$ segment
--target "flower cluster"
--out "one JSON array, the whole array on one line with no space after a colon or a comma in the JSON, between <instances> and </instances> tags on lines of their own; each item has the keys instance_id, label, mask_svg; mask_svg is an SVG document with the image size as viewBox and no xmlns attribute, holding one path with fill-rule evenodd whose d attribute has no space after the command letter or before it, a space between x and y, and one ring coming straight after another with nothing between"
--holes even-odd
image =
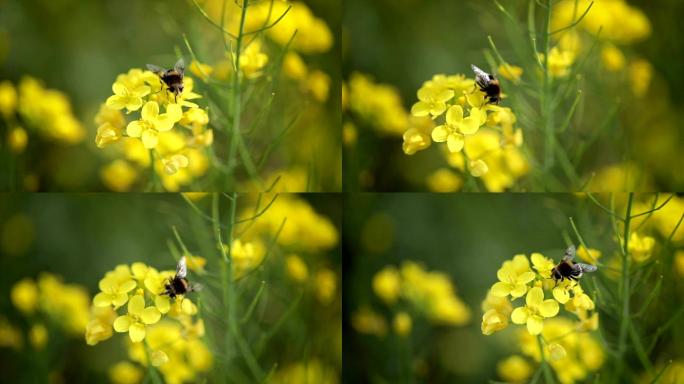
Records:
<instances>
[{"instance_id":1,"label":"flower cluster","mask_svg":"<svg viewBox=\"0 0 684 384\"><path fill-rule=\"evenodd\" d=\"M481 327L483 334L488 335L506 328L509 324L509 318L513 323L526 325L527 331L530 335L538 335L542 333L546 320L557 316L561 310L559 304L563 304L566 311L575 315L578 329L595 330L598 326L598 314L595 310L594 302L584 291L578 281L567 279L556 281L552 278L552 270L555 265L552 260L539 253L533 253L529 258L525 255L516 255L510 260L505 261L497 272L497 277L499 281L492 286L482 306L484 313ZM524 298L524 305L513 308L511 301ZM545 298L549 292L551 297Z\"/></svg>"},{"instance_id":2,"label":"flower cluster","mask_svg":"<svg viewBox=\"0 0 684 384\"><path fill-rule=\"evenodd\" d=\"M440 179L430 181L433 190L453 191L462 185L460 175L469 172L472 176L481 178L488 191L502 191L513 186L516 180L528 172L528 163L519 148L523 143L522 130L516 126L516 116L509 108L487 103L485 95L476 85L473 79L467 78L463 75L454 75L448 76L439 74L424 83L418 91L418 101L411 107L411 115L418 117L429 117L440 125L434 126L430 123L411 127L405 131L403 149L406 154L411 155L430 146L431 141L447 143L445 154L448 164L461 174L440 172Z\"/></svg>"},{"instance_id":3,"label":"flower cluster","mask_svg":"<svg viewBox=\"0 0 684 384\"><path fill-rule=\"evenodd\" d=\"M273 384L304 383L336 384L339 382L338 375L336 370L317 359L310 359L310 360L287 365L275 372L272 378L269 382Z\"/></svg>"},{"instance_id":4,"label":"flower cluster","mask_svg":"<svg viewBox=\"0 0 684 384\"><path fill-rule=\"evenodd\" d=\"M181 296L171 299L165 292L165 285L176 272L172 270L160 271L141 262L137 262L130 265L119 265L111 271L107 272L99 282L100 292L92 299L91 318L85 330L86 342L92 346L113 336L113 332L129 334L129 358L145 367L151 364L159 369L167 382L179 383L197 380L197 375L210 369L212 364L212 356L203 342L204 326L202 320L194 320L198 309L190 298ZM136 366L126 361L114 366L110 374L115 378L119 375L135 375L141 370Z\"/></svg>"},{"instance_id":5,"label":"flower cluster","mask_svg":"<svg viewBox=\"0 0 684 384\"><path fill-rule=\"evenodd\" d=\"M8 129L7 143L14 153L21 153L26 149L29 139L29 132L34 132L41 137L53 141L69 144L76 144L82 141L86 131L74 115L68 97L63 93L57 90L45 88L39 80L28 76L22 78L16 87L8 80L0 82L0 118L6 122Z\"/></svg>"},{"instance_id":6,"label":"flower cluster","mask_svg":"<svg viewBox=\"0 0 684 384\"><path fill-rule=\"evenodd\" d=\"M46 324L55 324L69 336L79 336L85 330L88 319L88 295L86 290L79 285L63 283L60 277L49 273L42 273L37 280L25 278L14 284L10 293L11 302L21 313L31 319L32 324L28 334L28 339L33 348L39 350L45 346L49 337ZM23 344L23 337L20 331L5 319L0 317L0 344L20 349Z\"/></svg>"},{"instance_id":7,"label":"flower cluster","mask_svg":"<svg viewBox=\"0 0 684 384\"><path fill-rule=\"evenodd\" d=\"M372 281L372 287L375 295L393 311L392 328L399 335L409 334L412 328L412 317L405 309L407 304L412 309L412 313L419 314L435 325L459 326L467 323L470 318L470 310L462 300L456 295L454 285L445 273L433 271L427 271L419 264L406 260L399 269L393 266L387 266L375 274ZM352 319L352 324L358 332L383 336L387 330L387 325L383 316L365 307L355 312Z\"/></svg>"},{"instance_id":8,"label":"flower cluster","mask_svg":"<svg viewBox=\"0 0 684 384\"><path fill-rule=\"evenodd\" d=\"M195 81L187 75L184 79L184 91L177 96L170 92L157 75L150 71L138 69L132 69L126 73L119 75L112 87L113 93L101 107L94 120L98 126L95 142L99 149L121 141L115 154L116 159L102 169L102 179L106 186L115 191L127 191L138 179L142 169L151 167L158 174L165 189L175 191L206 172L209 162L206 150L213 142L213 131L207 128L209 117L208 112L190 100L202 97L193 91ZM140 114L135 119L126 119L133 113Z\"/></svg>"}]
</instances>

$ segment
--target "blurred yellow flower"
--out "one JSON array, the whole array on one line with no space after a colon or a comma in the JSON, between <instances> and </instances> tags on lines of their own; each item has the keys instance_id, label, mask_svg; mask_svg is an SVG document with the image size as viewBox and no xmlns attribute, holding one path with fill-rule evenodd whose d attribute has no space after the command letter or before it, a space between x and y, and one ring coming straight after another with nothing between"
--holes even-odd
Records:
<instances>
[{"instance_id":1,"label":"blurred yellow flower","mask_svg":"<svg viewBox=\"0 0 684 384\"><path fill-rule=\"evenodd\" d=\"M485 335L490 335L497 331L504 329L508 326L508 314L501 313L496 309L492 308L485 312L482 318L481 328L481 332Z\"/></svg>"},{"instance_id":2,"label":"blurred yellow flower","mask_svg":"<svg viewBox=\"0 0 684 384\"><path fill-rule=\"evenodd\" d=\"M28 143L28 135L25 129L19 126L15 126L9 130L7 138L7 142L9 147L12 152L17 153L23 153Z\"/></svg>"},{"instance_id":3,"label":"blurred yellow flower","mask_svg":"<svg viewBox=\"0 0 684 384\"><path fill-rule=\"evenodd\" d=\"M332 302L335 298L336 293L337 289L337 277L334 271L324 268L316 272L315 277L316 295L318 299L322 304L326 305Z\"/></svg>"},{"instance_id":4,"label":"blurred yellow flower","mask_svg":"<svg viewBox=\"0 0 684 384\"><path fill-rule=\"evenodd\" d=\"M248 79L254 79L260 77L263 73L262 71L268 62L268 55L262 52L262 44L260 40L255 40L250 44L248 45L240 55L240 69Z\"/></svg>"},{"instance_id":5,"label":"blurred yellow flower","mask_svg":"<svg viewBox=\"0 0 684 384\"><path fill-rule=\"evenodd\" d=\"M573 64L575 60L575 54L570 51L562 50L557 46L550 49L548 58L546 64L551 77L564 77L568 76L570 72L570 68ZM545 62L545 55L539 52L538 56L540 61L543 63Z\"/></svg>"},{"instance_id":6,"label":"blurred yellow flower","mask_svg":"<svg viewBox=\"0 0 684 384\"><path fill-rule=\"evenodd\" d=\"M162 162L164 169L165 173L171 175L176 174L181 168L185 168L189 166L189 161L187 157L181 154L176 154L166 158L162 158Z\"/></svg>"},{"instance_id":7,"label":"blurred yellow flower","mask_svg":"<svg viewBox=\"0 0 684 384\"><path fill-rule=\"evenodd\" d=\"M400 336L406 336L411 333L412 325L412 321L411 316L407 313L403 311L396 314L393 320L393 328L396 334Z\"/></svg>"},{"instance_id":8,"label":"blurred yellow flower","mask_svg":"<svg viewBox=\"0 0 684 384\"><path fill-rule=\"evenodd\" d=\"M564 347L560 344L556 343L552 343L547 346L548 351L550 358L551 361L557 361L562 359L566 357L567 353Z\"/></svg>"},{"instance_id":9,"label":"blurred yellow flower","mask_svg":"<svg viewBox=\"0 0 684 384\"><path fill-rule=\"evenodd\" d=\"M522 357L518 355L513 355L497 363L497 372L500 378L511 383L523 383L532 375L533 370L530 364Z\"/></svg>"},{"instance_id":10,"label":"blurred yellow flower","mask_svg":"<svg viewBox=\"0 0 684 384\"><path fill-rule=\"evenodd\" d=\"M346 121L343 125L342 139L345 146L351 147L356 143L358 136L357 128L354 124Z\"/></svg>"},{"instance_id":11,"label":"blurred yellow flower","mask_svg":"<svg viewBox=\"0 0 684 384\"><path fill-rule=\"evenodd\" d=\"M307 75L308 69L305 63L302 59L300 55L295 52L287 52L283 60L283 70L287 76L295 80L299 80L300 81L305 79Z\"/></svg>"},{"instance_id":12,"label":"blurred yellow flower","mask_svg":"<svg viewBox=\"0 0 684 384\"><path fill-rule=\"evenodd\" d=\"M628 243L628 249L631 256L634 261L639 263L647 261L650 259L655 245L655 238L648 236L642 236L635 232L632 232Z\"/></svg>"},{"instance_id":13,"label":"blurred yellow flower","mask_svg":"<svg viewBox=\"0 0 684 384\"><path fill-rule=\"evenodd\" d=\"M91 311L91 317L86 327L85 339L87 344L92 346L102 341L109 339L113 334L113 323L116 317L116 313L112 307L93 307Z\"/></svg>"},{"instance_id":14,"label":"blurred yellow flower","mask_svg":"<svg viewBox=\"0 0 684 384\"><path fill-rule=\"evenodd\" d=\"M161 314L157 308L152 306L146 308L144 296L136 295L129 300L128 307L128 314L120 316L113 323L114 330L118 332L128 332L132 342L136 343L142 341L145 337L146 332L145 330L146 326L157 322L161 319Z\"/></svg>"},{"instance_id":15,"label":"blurred yellow flower","mask_svg":"<svg viewBox=\"0 0 684 384\"><path fill-rule=\"evenodd\" d=\"M116 192L124 192L129 191L131 187L136 180L139 172L126 161L121 159L117 159L100 170L100 177L107 188Z\"/></svg>"},{"instance_id":16,"label":"blurred yellow flower","mask_svg":"<svg viewBox=\"0 0 684 384\"><path fill-rule=\"evenodd\" d=\"M375 274L372 281L373 290L376 295L388 304L394 304L399 297L401 290L401 278L397 269L392 266L387 266Z\"/></svg>"},{"instance_id":17,"label":"blurred yellow flower","mask_svg":"<svg viewBox=\"0 0 684 384\"><path fill-rule=\"evenodd\" d=\"M385 336L387 332L387 324L384 318L378 313L367 307L362 307L354 312L351 319L352 327L358 332L364 334L369 334L381 337Z\"/></svg>"},{"instance_id":18,"label":"blurred yellow flower","mask_svg":"<svg viewBox=\"0 0 684 384\"><path fill-rule=\"evenodd\" d=\"M6 318L0 316L0 347L8 347L17 350L21 349L23 345L23 339L21 331L16 327L9 323Z\"/></svg>"},{"instance_id":19,"label":"blurred yellow flower","mask_svg":"<svg viewBox=\"0 0 684 384\"><path fill-rule=\"evenodd\" d=\"M144 374L142 370L137 366L127 361L122 361L112 366L109 370L109 377L112 383L117 384L138 384L143 381Z\"/></svg>"},{"instance_id":20,"label":"blurred yellow flower","mask_svg":"<svg viewBox=\"0 0 684 384\"><path fill-rule=\"evenodd\" d=\"M10 295L13 305L18 309L25 314L31 314L37 310L39 294L38 287L32 279L28 278L25 278L14 284L12 288Z\"/></svg>"},{"instance_id":21,"label":"blurred yellow flower","mask_svg":"<svg viewBox=\"0 0 684 384\"><path fill-rule=\"evenodd\" d=\"M503 64L498 67L498 73L504 78L516 82L519 80L523 73L523 69L517 66L508 64Z\"/></svg>"},{"instance_id":22,"label":"blurred yellow flower","mask_svg":"<svg viewBox=\"0 0 684 384\"><path fill-rule=\"evenodd\" d=\"M468 168L470 173L473 177L481 177L489 172L489 168L486 162L485 162L481 159L477 159L472 161L471 160L468 164Z\"/></svg>"},{"instance_id":23,"label":"blurred yellow flower","mask_svg":"<svg viewBox=\"0 0 684 384\"><path fill-rule=\"evenodd\" d=\"M207 64L201 63L197 60L193 60L188 67L188 70L193 74L204 81L205 81L213 74L214 68Z\"/></svg>"},{"instance_id":24,"label":"blurred yellow flower","mask_svg":"<svg viewBox=\"0 0 684 384\"><path fill-rule=\"evenodd\" d=\"M186 264L188 269L194 272L204 271L204 266L205 266L207 262L205 258L200 256L190 255L188 254L183 256L187 257L186 258Z\"/></svg>"},{"instance_id":25,"label":"blurred yellow flower","mask_svg":"<svg viewBox=\"0 0 684 384\"><path fill-rule=\"evenodd\" d=\"M604 67L609 71L613 72L617 72L623 70L626 64L626 60L621 50L613 44L607 43L602 49L601 53L601 57Z\"/></svg>"},{"instance_id":26,"label":"blurred yellow flower","mask_svg":"<svg viewBox=\"0 0 684 384\"><path fill-rule=\"evenodd\" d=\"M6 80L0 82L0 113L5 119L9 119L15 112L17 108L18 101L18 97L16 89L10 81Z\"/></svg>"},{"instance_id":27,"label":"blurred yellow flower","mask_svg":"<svg viewBox=\"0 0 684 384\"><path fill-rule=\"evenodd\" d=\"M556 316L559 311L559 303L552 299L544 300L544 294L542 289L538 287L533 287L528 291L526 298L526 306L515 308L511 315L511 320L516 324L526 324L528 332L532 335L537 335L541 333L544 323L544 318L548 318Z\"/></svg>"},{"instance_id":28,"label":"blurred yellow flower","mask_svg":"<svg viewBox=\"0 0 684 384\"><path fill-rule=\"evenodd\" d=\"M380 135L401 135L409 126L409 116L403 105L399 91L396 87L386 84L376 83L370 76L356 72L351 74L349 81L349 107L352 113L359 118L366 124L374 128Z\"/></svg>"},{"instance_id":29,"label":"blurred yellow flower","mask_svg":"<svg viewBox=\"0 0 684 384\"><path fill-rule=\"evenodd\" d=\"M646 60L642 59L638 59L629 64L628 72L632 93L638 97L644 96L650 85L653 74L653 66Z\"/></svg>"},{"instance_id":30,"label":"blurred yellow flower","mask_svg":"<svg viewBox=\"0 0 684 384\"><path fill-rule=\"evenodd\" d=\"M308 268L306 264L299 256L295 254L287 255L285 262L286 266L286 270L289 277L296 282L301 283L305 282L308 278Z\"/></svg>"},{"instance_id":31,"label":"blurred yellow flower","mask_svg":"<svg viewBox=\"0 0 684 384\"><path fill-rule=\"evenodd\" d=\"M274 374L269 383L276 384L308 383L325 384L338 384L340 375L331 367L323 364L317 359L312 359L307 361L289 364L280 369Z\"/></svg>"},{"instance_id":32,"label":"blurred yellow flower","mask_svg":"<svg viewBox=\"0 0 684 384\"><path fill-rule=\"evenodd\" d=\"M448 193L458 191L463 185L462 177L447 168L441 168L428 175L426 182L429 190L433 192Z\"/></svg>"},{"instance_id":33,"label":"blurred yellow flower","mask_svg":"<svg viewBox=\"0 0 684 384\"><path fill-rule=\"evenodd\" d=\"M505 261L502 266L497 272L498 282L491 287L491 292L494 296L505 297L509 295L515 298L524 296L528 289L528 283L532 282L535 278L535 274L529 269L529 261L525 255L516 255L513 259Z\"/></svg>"},{"instance_id":34,"label":"blurred yellow flower","mask_svg":"<svg viewBox=\"0 0 684 384\"><path fill-rule=\"evenodd\" d=\"M265 255L265 250L261 242L256 241L252 242L244 242L239 239L235 239L230 247L231 261L232 259L233 279L241 278L244 274L260 265Z\"/></svg>"},{"instance_id":35,"label":"blurred yellow flower","mask_svg":"<svg viewBox=\"0 0 684 384\"><path fill-rule=\"evenodd\" d=\"M42 350L48 342L48 332L46 326L39 323L32 326L29 331L29 340L31 344L35 350Z\"/></svg>"},{"instance_id":36,"label":"blurred yellow flower","mask_svg":"<svg viewBox=\"0 0 684 384\"><path fill-rule=\"evenodd\" d=\"M576 254L578 258L587 263L592 264L596 264L601 257L603 253L599 250L591 248L588 249L581 245L577 248Z\"/></svg>"},{"instance_id":37,"label":"blurred yellow flower","mask_svg":"<svg viewBox=\"0 0 684 384\"><path fill-rule=\"evenodd\" d=\"M412 155L421 150L428 148L431 144L431 133L435 125L429 117L423 117L421 118L414 118L413 120L415 123L403 133L403 142L402 146L403 152L407 155Z\"/></svg>"},{"instance_id":38,"label":"blurred yellow flower","mask_svg":"<svg viewBox=\"0 0 684 384\"><path fill-rule=\"evenodd\" d=\"M315 100L323 104L328 98L331 82L330 76L329 76L324 72L319 70L315 70L310 72L306 80L306 88L310 94L314 97Z\"/></svg>"}]
</instances>

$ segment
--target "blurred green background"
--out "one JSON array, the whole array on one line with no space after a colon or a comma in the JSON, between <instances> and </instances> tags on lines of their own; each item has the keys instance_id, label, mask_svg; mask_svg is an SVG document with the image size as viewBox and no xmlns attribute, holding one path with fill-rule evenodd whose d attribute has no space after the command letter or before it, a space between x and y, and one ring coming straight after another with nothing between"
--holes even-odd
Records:
<instances>
[{"instance_id":1,"label":"blurred green background","mask_svg":"<svg viewBox=\"0 0 684 384\"><path fill-rule=\"evenodd\" d=\"M23 278L37 279L43 271L61 276L65 284L76 284L86 288L90 299L98 292L98 281L117 265L141 262L161 270L175 269L175 261L168 244L176 241L171 228L176 228L191 253L207 258L206 274L189 273L189 280L203 284L203 290L190 296L193 301L202 299L206 306L220 296L220 271L211 224L188 205L179 194L128 194L0 194L0 270L4 271L0 284L0 327L5 330L6 320L23 334L23 347L16 349L7 344L8 334L0 331L0 370L6 380L25 383L42 382L50 373L52 382L75 383L110 382L107 371L115 363L126 358L125 341L129 338L124 334L117 334L93 347L86 345L84 334L68 336L57 328L50 327L47 346L41 350L32 349L27 329L41 317L21 314L10 301L10 289ZM318 253L302 251L275 245L264 267L236 285L239 293L237 303L246 309L263 280L266 286L252 321L244 329L245 334L254 337L264 334L292 303L297 303L259 358L266 370L276 363L283 369L294 363L314 358L333 372L333 379L340 375L341 347L340 313L341 291L333 281L332 299L322 305L317 299L315 273L323 265L340 278L340 247ZM339 229L341 221L341 201L337 195L310 194L299 197ZM308 265L311 281L299 285L288 279L284 257L296 251ZM238 214L250 215L256 195L240 194L238 198ZM198 207L209 212L210 196L194 200ZM226 198L221 198L221 216L227 219L229 205ZM216 373L223 357L217 354L213 359ZM240 356L232 356L230 364L241 361Z\"/></svg>"},{"instance_id":2,"label":"blurred green background","mask_svg":"<svg viewBox=\"0 0 684 384\"><path fill-rule=\"evenodd\" d=\"M490 48L487 38L490 34L502 56L514 65L521 65L510 42L514 30L492 0L430 0L373 1L349 0L345 2L343 37L343 74L346 81L355 72L370 75L376 82L397 87L406 112L417 101L416 94L421 85L435 74L464 74L471 77L470 63L492 72L484 54ZM684 14L684 3L678 0L624 0L630 6L640 9L650 20L652 30L647 39L622 47L633 57L642 57L652 64L654 71L649 96L641 101L627 103L619 114L616 131L601 138L583 164L584 172L595 171L611 162L632 160L645 168L649 185L639 187L644 191L660 190L664 191L681 190L684 180L671 167L682 160L677 150L684 142L684 130L681 125L684 82L680 64L684 59L684 46L677 41L684 28L675 15ZM402 152L401 137L375 133L372 121L356 122L359 126L357 142L345 152L345 179L348 190L387 191L425 191L425 177L439 167L447 167L442 152L433 147L409 157ZM589 83L579 87L584 90L583 101L601 111L587 112L581 127L584 131L575 135L574 139L582 139L598 128L609 106L617 99L625 99L625 90L615 90L609 85L626 73L625 69L615 74L587 75ZM528 1L500 0L501 4L526 28ZM537 29L541 26L545 10L537 5ZM626 189L607 186L596 186L595 191L622 191ZM531 129L518 117L518 124L527 136ZM628 145L618 141L623 132L630 132ZM584 72L594 71L601 64L597 58ZM572 3L572 0L558 0L551 4ZM529 82L531 74L525 71L522 78ZM511 107L511 102L504 99L502 106ZM574 145L575 141L560 141L564 145ZM551 192L564 192L559 189L545 189ZM567 113L567 109L560 109L560 115ZM531 104L536 105L537 101L529 97ZM522 190L530 190L525 183Z\"/></svg>"},{"instance_id":3,"label":"blurred green background","mask_svg":"<svg viewBox=\"0 0 684 384\"><path fill-rule=\"evenodd\" d=\"M345 212L343 226L343 262L344 284L343 309L345 342L344 347L345 383L363 382L380 383L404 382L447 383L482 383L497 379L497 362L514 353L520 353L515 332L510 329L485 337L480 329L482 318L481 305L489 289L497 280L497 271L505 260L510 260L514 255L538 252L555 261L559 261L568 244L578 244L569 220L571 216L587 244L603 253L603 264L618 252L609 216L585 197L570 194L363 194L347 197L344 204L355 208ZM464 300L470 310L470 321L464 326L448 326L432 324L412 309L413 329L404 340L392 331L392 314L408 308L402 300L394 306L387 305L373 292L372 283L374 275L387 266L399 267L408 260L422 264L426 271L444 272L455 285L456 295ZM652 315L641 320L644 327L660 327L681 305L681 276L672 273L670 256L663 256L655 265L665 277L663 286L667 287L652 306ZM389 330L384 337L361 333L352 326L353 314L363 307L370 307L386 319ZM657 361L682 358L684 353L678 341L684 337L680 328L674 327L672 339L665 337L650 357ZM602 332L611 346L617 329L616 317L606 308L599 308ZM605 274L609 267L601 267L593 277L581 280L586 292L593 295L592 282L586 280L595 278L603 285L611 286L617 283L608 279ZM640 364L631 355L632 369L640 373ZM653 195L637 196L636 201L650 201ZM675 221L684 213L680 204L676 209ZM654 278L638 291L648 292ZM600 195L599 200L606 201L608 195ZM413 352L407 357L403 354L406 349ZM641 205L634 213L645 211ZM401 374L408 371L410 379ZM509 328L521 327L510 323ZM606 369L613 369L605 362Z\"/></svg>"}]
</instances>

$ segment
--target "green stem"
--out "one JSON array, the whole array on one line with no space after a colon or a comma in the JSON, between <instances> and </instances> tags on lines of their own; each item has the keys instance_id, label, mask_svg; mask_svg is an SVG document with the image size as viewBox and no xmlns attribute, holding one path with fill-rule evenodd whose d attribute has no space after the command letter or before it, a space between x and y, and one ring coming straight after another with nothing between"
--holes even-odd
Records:
<instances>
[{"instance_id":1,"label":"green stem","mask_svg":"<svg viewBox=\"0 0 684 384\"><path fill-rule=\"evenodd\" d=\"M157 192L161 191L159 178L156 172L155 163L155 158L156 158L155 154L154 149L149 149L150 172L150 177L151 186L147 189L153 192Z\"/></svg>"},{"instance_id":2,"label":"green stem","mask_svg":"<svg viewBox=\"0 0 684 384\"><path fill-rule=\"evenodd\" d=\"M537 340L540 352L541 363L546 383L549 384L555 383L549 364L546 362L544 352L542 336L541 334L537 336Z\"/></svg>"},{"instance_id":3,"label":"green stem","mask_svg":"<svg viewBox=\"0 0 684 384\"><path fill-rule=\"evenodd\" d=\"M544 123L545 137L545 149L544 168L547 172L552 168L554 160L555 146L556 142L554 124L551 91L551 80L548 66L551 34L550 32L551 20L551 0L547 0L547 14L545 26L546 28L546 35L544 45L544 66L543 89L540 99Z\"/></svg>"},{"instance_id":4,"label":"green stem","mask_svg":"<svg viewBox=\"0 0 684 384\"><path fill-rule=\"evenodd\" d=\"M631 214L633 199L633 193L629 193L628 197L627 206L624 219L624 228L621 248L622 258L622 291L622 306L620 327L618 343L618 363L616 379L619 381L624 368L624 357L627 347L627 341L630 325L630 276L629 272L630 268L629 249L628 245L630 232Z\"/></svg>"},{"instance_id":5,"label":"green stem","mask_svg":"<svg viewBox=\"0 0 684 384\"><path fill-rule=\"evenodd\" d=\"M229 148L228 168L232 173L235 167L236 159L237 146L240 139L241 101L241 90L240 61L240 57L242 46L244 27L249 0L244 0L242 6L242 10L241 14L238 34L236 40L236 47L234 61L234 73L232 90L233 112L232 137Z\"/></svg>"},{"instance_id":6,"label":"green stem","mask_svg":"<svg viewBox=\"0 0 684 384\"><path fill-rule=\"evenodd\" d=\"M147 340L144 340L144 346L147 364L147 372L145 382L149 379L153 383L157 383L162 384L163 382L159 375L159 374L152 364L151 360L151 356L149 344L148 344Z\"/></svg>"}]
</instances>

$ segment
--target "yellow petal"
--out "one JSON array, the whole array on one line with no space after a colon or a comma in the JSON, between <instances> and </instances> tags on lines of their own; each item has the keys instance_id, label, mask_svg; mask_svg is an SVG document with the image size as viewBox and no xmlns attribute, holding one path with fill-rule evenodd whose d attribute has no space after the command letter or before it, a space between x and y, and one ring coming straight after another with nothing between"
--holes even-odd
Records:
<instances>
[{"instance_id":1,"label":"yellow petal","mask_svg":"<svg viewBox=\"0 0 684 384\"><path fill-rule=\"evenodd\" d=\"M446 141L449 133L447 128L446 125L439 125L433 129L431 136L432 136L433 141L438 142L442 142Z\"/></svg>"},{"instance_id":2,"label":"yellow petal","mask_svg":"<svg viewBox=\"0 0 684 384\"><path fill-rule=\"evenodd\" d=\"M137 284L134 280L130 279L122 283L119 287L119 291L122 292L126 293L134 289L137 285Z\"/></svg>"},{"instance_id":3,"label":"yellow petal","mask_svg":"<svg viewBox=\"0 0 684 384\"><path fill-rule=\"evenodd\" d=\"M132 91L133 95L139 98L140 98L149 94L151 90L149 86L144 85L136 88Z\"/></svg>"},{"instance_id":4,"label":"yellow petal","mask_svg":"<svg viewBox=\"0 0 684 384\"><path fill-rule=\"evenodd\" d=\"M516 280L517 281L521 283L525 283L525 284L530 282L535 279L535 275L533 272L529 271L521 274L520 274Z\"/></svg>"},{"instance_id":5,"label":"yellow petal","mask_svg":"<svg viewBox=\"0 0 684 384\"><path fill-rule=\"evenodd\" d=\"M113 297L112 302L115 307L118 308L125 304L128 300L128 296L126 293L120 292Z\"/></svg>"},{"instance_id":6,"label":"yellow petal","mask_svg":"<svg viewBox=\"0 0 684 384\"><path fill-rule=\"evenodd\" d=\"M523 296L527 291L528 288L526 284L519 283L515 284L515 285L511 291L511 296L515 298Z\"/></svg>"},{"instance_id":7,"label":"yellow petal","mask_svg":"<svg viewBox=\"0 0 684 384\"><path fill-rule=\"evenodd\" d=\"M120 110L126 107L126 98L118 95L114 95L107 98L106 103L107 106L114 109Z\"/></svg>"},{"instance_id":8,"label":"yellow petal","mask_svg":"<svg viewBox=\"0 0 684 384\"><path fill-rule=\"evenodd\" d=\"M93 299L93 304L97 307L105 307L109 306L112 302L112 298L110 294L107 294L103 292L99 292Z\"/></svg>"},{"instance_id":9,"label":"yellow petal","mask_svg":"<svg viewBox=\"0 0 684 384\"><path fill-rule=\"evenodd\" d=\"M411 109L411 114L418 117L422 116L426 116L429 114L430 108L428 104L422 101L419 101L413 105Z\"/></svg>"},{"instance_id":10,"label":"yellow petal","mask_svg":"<svg viewBox=\"0 0 684 384\"><path fill-rule=\"evenodd\" d=\"M115 95L124 96L127 94L127 89L123 84L116 82L112 84L112 90Z\"/></svg>"},{"instance_id":11,"label":"yellow petal","mask_svg":"<svg viewBox=\"0 0 684 384\"><path fill-rule=\"evenodd\" d=\"M492 286L490 292L491 290L492 295L499 297L504 297L508 295L511 291L510 288L510 284L503 282L497 282Z\"/></svg>"},{"instance_id":12,"label":"yellow petal","mask_svg":"<svg viewBox=\"0 0 684 384\"><path fill-rule=\"evenodd\" d=\"M142 133L143 129L143 127L140 121L131 121L127 126L127 132L128 136L133 137L140 137Z\"/></svg>"},{"instance_id":13,"label":"yellow petal","mask_svg":"<svg viewBox=\"0 0 684 384\"><path fill-rule=\"evenodd\" d=\"M519 308L515 308L511 314L511 320L516 324L525 324L528 320L528 311L526 308L522 307L517 307Z\"/></svg>"},{"instance_id":14,"label":"yellow petal","mask_svg":"<svg viewBox=\"0 0 684 384\"><path fill-rule=\"evenodd\" d=\"M153 324L159 321L161 314L159 310L155 307L146 307L142 312L142 313L140 317L142 321L146 324Z\"/></svg>"},{"instance_id":15,"label":"yellow petal","mask_svg":"<svg viewBox=\"0 0 684 384\"><path fill-rule=\"evenodd\" d=\"M459 105L455 105L453 106L452 106L447 110L446 119L447 124L454 126L455 126L460 123L463 119L463 108Z\"/></svg>"},{"instance_id":16,"label":"yellow petal","mask_svg":"<svg viewBox=\"0 0 684 384\"><path fill-rule=\"evenodd\" d=\"M464 141L462 136L456 134L452 134L448 136L447 144L448 148L451 153L458 152L459 152L463 149L464 145Z\"/></svg>"},{"instance_id":17,"label":"yellow petal","mask_svg":"<svg viewBox=\"0 0 684 384\"><path fill-rule=\"evenodd\" d=\"M132 317L127 315L123 315L116 318L113 324L113 327L116 332L124 332L128 331L131 325L134 321Z\"/></svg>"},{"instance_id":18,"label":"yellow petal","mask_svg":"<svg viewBox=\"0 0 684 384\"><path fill-rule=\"evenodd\" d=\"M455 94L453 90L449 89L447 89L440 92L436 95L436 99L441 102L445 102L454 97Z\"/></svg>"},{"instance_id":19,"label":"yellow petal","mask_svg":"<svg viewBox=\"0 0 684 384\"><path fill-rule=\"evenodd\" d=\"M151 149L156 147L158 143L158 135L156 130L150 129L148 129L142 132L142 140L143 144L146 149Z\"/></svg>"},{"instance_id":20,"label":"yellow petal","mask_svg":"<svg viewBox=\"0 0 684 384\"><path fill-rule=\"evenodd\" d=\"M529 291L526 297L526 302L527 306L533 307L537 307L541 305L543 300L544 296L542 289L538 287L534 287L529 290Z\"/></svg>"},{"instance_id":21,"label":"yellow petal","mask_svg":"<svg viewBox=\"0 0 684 384\"><path fill-rule=\"evenodd\" d=\"M141 115L143 119L143 120L150 121L154 121L157 117L159 114L159 106L156 102L152 101L151 101L146 103L143 107Z\"/></svg>"},{"instance_id":22,"label":"yellow petal","mask_svg":"<svg viewBox=\"0 0 684 384\"><path fill-rule=\"evenodd\" d=\"M139 110L142 105L142 99L137 97L128 97L126 101L126 109L130 111L134 111Z\"/></svg>"},{"instance_id":23,"label":"yellow petal","mask_svg":"<svg viewBox=\"0 0 684 384\"><path fill-rule=\"evenodd\" d=\"M145 332L145 327L143 324L139 323L135 323L131 324L129 331L129 336L132 342L136 343L141 341L145 338L146 330Z\"/></svg>"},{"instance_id":24,"label":"yellow petal","mask_svg":"<svg viewBox=\"0 0 684 384\"><path fill-rule=\"evenodd\" d=\"M544 317L552 317L556 315L559 311L559 307L558 302L552 299L548 299L543 302L539 307L539 313Z\"/></svg>"},{"instance_id":25,"label":"yellow petal","mask_svg":"<svg viewBox=\"0 0 684 384\"><path fill-rule=\"evenodd\" d=\"M566 303L569 299L569 295L566 289L564 289L560 287L555 287L552 292L553 296L558 302L562 304Z\"/></svg>"},{"instance_id":26,"label":"yellow petal","mask_svg":"<svg viewBox=\"0 0 684 384\"><path fill-rule=\"evenodd\" d=\"M543 328L543 320L541 317L537 316L530 316L527 321L527 328L528 332L532 335L537 335L541 333Z\"/></svg>"},{"instance_id":27,"label":"yellow petal","mask_svg":"<svg viewBox=\"0 0 684 384\"><path fill-rule=\"evenodd\" d=\"M474 116L470 115L472 116L467 117L459 124L459 128L461 133L469 135L469 134L473 134L477 132L479 128L479 115Z\"/></svg>"},{"instance_id":28,"label":"yellow petal","mask_svg":"<svg viewBox=\"0 0 684 384\"><path fill-rule=\"evenodd\" d=\"M160 350L155 350L151 355L151 359L152 365L158 367L165 364L169 361L169 358L165 352Z\"/></svg>"},{"instance_id":29,"label":"yellow petal","mask_svg":"<svg viewBox=\"0 0 684 384\"><path fill-rule=\"evenodd\" d=\"M135 295L137 296L132 297L129 302L128 305L128 311L130 314L140 316L142 313L145 307L145 302L143 297L139 295Z\"/></svg>"},{"instance_id":30,"label":"yellow petal","mask_svg":"<svg viewBox=\"0 0 684 384\"><path fill-rule=\"evenodd\" d=\"M487 163L480 159L477 160L473 161L471 161L468 165L470 174L475 177L480 177L484 175L488 172L489 169Z\"/></svg>"},{"instance_id":31,"label":"yellow petal","mask_svg":"<svg viewBox=\"0 0 684 384\"><path fill-rule=\"evenodd\" d=\"M155 305L159 311L159 312L163 313L167 313L170 309L170 300L168 296L160 296L162 295L155 297Z\"/></svg>"},{"instance_id":32,"label":"yellow petal","mask_svg":"<svg viewBox=\"0 0 684 384\"><path fill-rule=\"evenodd\" d=\"M166 114L168 119L174 122L174 123L178 121L182 118L182 108L177 104L169 104L167 108Z\"/></svg>"}]
</instances>

